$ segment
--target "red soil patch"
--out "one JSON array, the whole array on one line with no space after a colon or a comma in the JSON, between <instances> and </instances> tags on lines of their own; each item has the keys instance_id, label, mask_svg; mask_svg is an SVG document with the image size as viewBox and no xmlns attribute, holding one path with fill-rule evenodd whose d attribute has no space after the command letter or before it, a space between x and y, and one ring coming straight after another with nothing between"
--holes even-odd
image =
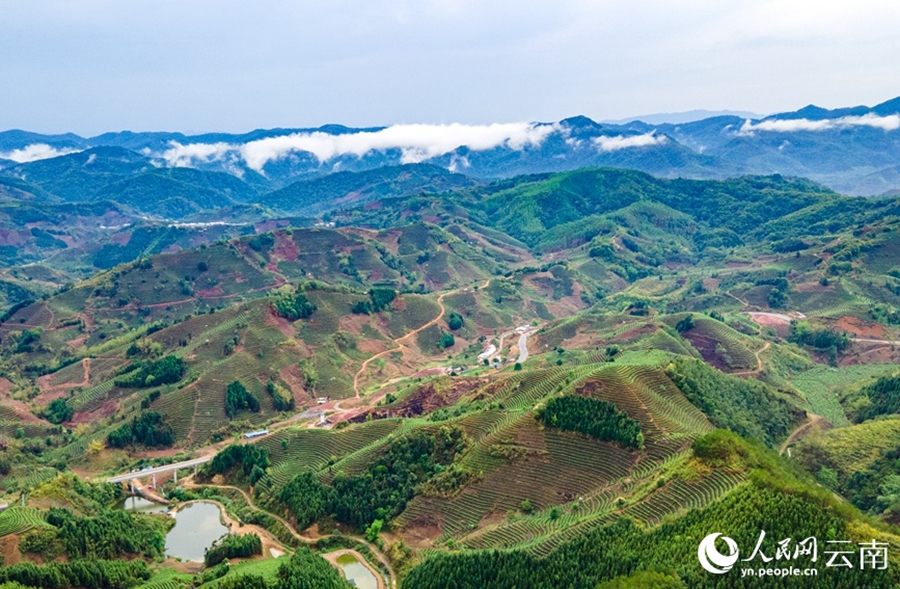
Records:
<instances>
[{"instance_id":1,"label":"red soil patch","mask_svg":"<svg viewBox=\"0 0 900 589\"><path fill-rule=\"evenodd\" d=\"M293 339L296 335L296 331L290 321L274 312L274 311L270 306L265 318L265 324L274 326L280 330L286 337Z\"/></svg>"},{"instance_id":2,"label":"red soil patch","mask_svg":"<svg viewBox=\"0 0 900 589\"><path fill-rule=\"evenodd\" d=\"M75 412L72 419L69 423L69 425L78 425L84 423L91 423L103 419L108 418L116 412L119 403L117 399L108 401L97 410L90 412Z\"/></svg>"},{"instance_id":3,"label":"red soil patch","mask_svg":"<svg viewBox=\"0 0 900 589\"><path fill-rule=\"evenodd\" d=\"M219 296L225 294L221 287L217 286L210 289L205 289L196 291L195 295L202 298Z\"/></svg>"},{"instance_id":4,"label":"red soil patch","mask_svg":"<svg viewBox=\"0 0 900 589\"><path fill-rule=\"evenodd\" d=\"M279 371L279 376L284 383L290 388L295 402L295 406L300 407L310 404L313 400L312 394L305 389L305 380L300 372L299 366L295 363L293 363Z\"/></svg>"},{"instance_id":5,"label":"red soil patch","mask_svg":"<svg viewBox=\"0 0 900 589\"><path fill-rule=\"evenodd\" d=\"M443 375L447 374L446 369L441 367L434 367L422 370L412 375L414 377L419 377L434 376Z\"/></svg>"},{"instance_id":6,"label":"red soil patch","mask_svg":"<svg viewBox=\"0 0 900 589\"><path fill-rule=\"evenodd\" d=\"M42 407L47 405L57 399L66 396L66 389L60 387L59 389L51 390L42 393L34 398L35 404Z\"/></svg>"},{"instance_id":7,"label":"red soil patch","mask_svg":"<svg viewBox=\"0 0 900 589\"><path fill-rule=\"evenodd\" d=\"M19 549L19 543L20 539L18 535L10 534L0 539L0 553L3 557L3 562L4 566L9 566L17 564L23 560L22 555Z\"/></svg>"},{"instance_id":8,"label":"red soil patch","mask_svg":"<svg viewBox=\"0 0 900 589\"><path fill-rule=\"evenodd\" d=\"M387 350L388 348L385 342L378 340L361 340L357 342L357 348L360 352L374 355L379 354Z\"/></svg>"},{"instance_id":9,"label":"red soil patch","mask_svg":"<svg viewBox=\"0 0 900 589\"><path fill-rule=\"evenodd\" d=\"M352 314L339 317L339 329L354 335L361 335L363 326L369 323L370 319L368 315L363 315Z\"/></svg>"},{"instance_id":10,"label":"red soil patch","mask_svg":"<svg viewBox=\"0 0 900 589\"><path fill-rule=\"evenodd\" d=\"M25 242L26 240L18 231L5 229L0 229L0 245L18 245Z\"/></svg>"},{"instance_id":11,"label":"red soil patch","mask_svg":"<svg viewBox=\"0 0 900 589\"><path fill-rule=\"evenodd\" d=\"M774 327L790 325L791 318L781 317L774 314L758 313L749 313L749 315L753 321L762 326L769 326Z\"/></svg>"},{"instance_id":12,"label":"red soil patch","mask_svg":"<svg viewBox=\"0 0 900 589\"><path fill-rule=\"evenodd\" d=\"M837 321L836 326L837 330L845 331L853 334L857 337L866 338L880 339L884 338L884 330L883 326L873 323L869 323L855 317L849 316L844 316Z\"/></svg>"},{"instance_id":13,"label":"red soil patch","mask_svg":"<svg viewBox=\"0 0 900 589\"><path fill-rule=\"evenodd\" d=\"M12 382L5 378L0 377L0 396L5 397L7 396L14 386Z\"/></svg>"},{"instance_id":14,"label":"red soil patch","mask_svg":"<svg viewBox=\"0 0 900 589\"><path fill-rule=\"evenodd\" d=\"M272 251L273 257L285 261L295 261L297 258L299 253L299 249L292 237L280 232L281 233L276 234L275 244Z\"/></svg>"},{"instance_id":15,"label":"red soil patch","mask_svg":"<svg viewBox=\"0 0 900 589\"><path fill-rule=\"evenodd\" d=\"M258 233L263 233L267 231L277 231L280 227L285 226L286 223L278 220L266 220L254 224L254 230Z\"/></svg>"},{"instance_id":16,"label":"red soil patch","mask_svg":"<svg viewBox=\"0 0 900 589\"><path fill-rule=\"evenodd\" d=\"M41 423L51 425L50 423L35 416L31 413L29 407L24 402L6 398L8 399L0 400L0 405L8 407L15 411L17 418L21 421L27 423Z\"/></svg>"},{"instance_id":17,"label":"red soil patch","mask_svg":"<svg viewBox=\"0 0 900 589\"><path fill-rule=\"evenodd\" d=\"M390 417L413 417L428 413L442 407L454 405L463 397L476 390L485 384L482 379L472 379L457 378L447 381L432 381L423 385L396 406L388 408L376 408L369 412L375 420ZM365 419L365 415L361 415L351 419L351 421L361 421Z\"/></svg>"},{"instance_id":18,"label":"red soil patch","mask_svg":"<svg viewBox=\"0 0 900 589\"><path fill-rule=\"evenodd\" d=\"M87 334L83 334L73 339L68 341L67 344L74 349L77 349L83 345L87 340L88 336Z\"/></svg>"},{"instance_id":19,"label":"red soil patch","mask_svg":"<svg viewBox=\"0 0 900 589\"><path fill-rule=\"evenodd\" d=\"M853 342L853 349L854 353L846 354L838 359L839 366L848 366L866 364L877 364L900 363L900 349L896 346L885 344L866 342ZM817 359L822 363L827 362L825 357Z\"/></svg>"},{"instance_id":20,"label":"red soil patch","mask_svg":"<svg viewBox=\"0 0 900 589\"><path fill-rule=\"evenodd\" d=\"M616 339L623 342L628 343L632 341L640 339L650 334L654 333L658 329L655 325L647 323L630 330L626 331L619 335Z\"/></svg>"},{"instance_id":21,"label":"red soil patch","mask_svg":"<svg viewBox=\"0 0 900 589\"><path fill-rule=\"evenodd\" d=\"M689 340L696 350L700 353L702 357L707 363L724 372L730 372L733 370L716 351L716 346L718 342L714 339L696 333L692 330L685 332L682 336Z\"/></svg>"},{"instance_id":22,"label":"red soil patch","mask_svg":"<svg viewBox=\"0 0 900 589\"><path fill-rule=\"evenodd\" d=\"M112 237L111 241L112 240L116 245L123 246L127 245L130 240L132 236L132 232L123 232L119 233L115 233Z\"/></svg>"}]
</instances>

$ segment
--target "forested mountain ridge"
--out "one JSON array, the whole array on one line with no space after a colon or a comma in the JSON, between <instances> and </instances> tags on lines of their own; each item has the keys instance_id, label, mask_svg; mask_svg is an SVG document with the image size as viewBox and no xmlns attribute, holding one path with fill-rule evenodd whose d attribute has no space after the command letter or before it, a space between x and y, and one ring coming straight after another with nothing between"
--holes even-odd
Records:
<instances>
[{"instance_id":1,"label":"forested mountain ridge","mask_svg":"<svg viewBox=\"0 0 900 589\"><path fill-rule=\"evenodd\" d=\"M183 166L232 174L267 192L301 180L323 176L338 171L365 171L411 163L428 163L484 181L523 174L566 171L589 166L609 166L637 169L663 177L722 178L749 174L807 176L838 191L856 195L878 195L900 187L895 165L900 149L900 100L892 99L872 107L860 106L830 110L810 105L799 110L753 119L730 116L715 116L693 122L652 124L636 121L623 124L598 123L582 115L551 123L502 124L488 133L476 127L436 125L355 128L333 125L303 129L262 129L243 134L212 133L192 136L163 132L137 133L125 131L85 138L74 135L43 135L21 131L0 132L0 158L6 173L22 177L31 159L105 147L136 152L161 167Z\"/></svg>"}]
</instances>

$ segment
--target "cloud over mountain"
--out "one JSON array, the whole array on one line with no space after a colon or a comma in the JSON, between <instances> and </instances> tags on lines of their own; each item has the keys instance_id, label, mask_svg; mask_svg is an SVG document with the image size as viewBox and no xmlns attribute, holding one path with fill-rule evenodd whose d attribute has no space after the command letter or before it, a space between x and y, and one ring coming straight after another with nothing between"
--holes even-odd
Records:
<instances>
[{"instance_id":1,"label":"cloud over mountain","mask_svg":"<svg viewBox=\"0 0 900 589\"><path fill-rule=\"evenodd\" d=\"M39 160L57 157L80 151L80 150L68 148L56 148L46 144L40 143L35 143L22 148L13 150L7 153L0 153L0 159L5 159L13 161L17 163L26 163Z\"/></svg>"},{"instance_id":2,"label":"cloud over mountain","mask_svg":"<svg viewBox=\"0 0 900 589\"><path fill-rule=\"evenodd\" d=\"M260 172L268 163L282 159L295 152L307 152L313 154L321 163L342 155L363 156L374 151L400 150L402 163L416 163L448 153L462 146L474 151L484 151L499 147L505 147L515 150L539 146L557 127L553 125L529 123L513 123L482 125L468 125L455 123L442 125L415 124L391 126L380 130L335 134L318 131L297 133L261 139L241 144L216 143L183 145L174 141L161 156L170 166L186 166L196 162L209 162L223 159L230 153L239 154L249 168Z\"/></svg>"},{"instance_id":3,"label":"cloud over mountain","mask_svg":"<svg viewBox=\"0 0 900 589\"><path fill-rule=\"evenodd\" d=\"M897 130L900 126L900 115L879 116L871 113L860 116L849 116L833 119L811 120L805 118L793 119L769 119L758 122L745 121L738 133L742 135L751 135L756 131L777 132L797 132L802 131L813 132L826 131L836 129L856 127L867 127L878 128L888 131Z\"/></svg>"},{"instance_id":4,"label":"cloud over mountain","mask_svg":"<svg viewBox=\"0 0 900 589\"><path fill-rule=\"evenodd\" d=\"M665 144L667 140L664 135L657 135L653 132L632 136L603 136L597 137L592 140L599 150L605 152L610 152L630 148L656 146Z\"/></svg>"}]
</instances>

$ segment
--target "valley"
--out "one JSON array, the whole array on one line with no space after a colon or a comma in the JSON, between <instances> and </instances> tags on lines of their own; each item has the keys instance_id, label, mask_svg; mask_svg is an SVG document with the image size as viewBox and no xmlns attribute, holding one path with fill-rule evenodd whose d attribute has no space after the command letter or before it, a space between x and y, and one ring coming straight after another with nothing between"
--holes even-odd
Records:
<instances>
[{"instance_id":1,"label":"valley","mask_svg":"<svg viewBox=\"0 0 900 589\"><path fill-rule=\"evenodd\" d=\"M624 169L586 168L491 181L449 177L429 189L389 186L302 218L257 210L242 224L153 225L125 208L115 226L112 212L59 196L42 211L66 216L14 222L38 241L54 225L68 247L18 247L3 269L3 280L28 288L8 297L0 323L0 504L1 579L42 586L239 588L294 581L344 588L343 566L383 588L566 586L590 588L656 573L676 587L758 586L753 579L712 577L696 563L697 541L717 529L748 545L764 527L773 535L883 541L900 548L895 484L900 327L900 200L844 196L809 180L773 175L714 180L667 179ZM114 508L127 494L132 490L172 511L206 503L230 533L193 560L166 551L175 517ZM821 586L860 587L855 571L822 569ZM891 587L898 577L895 564L864 578L867 587ZM186 220L239 214L237 208L200 205ZM33 210L20 198L2 205L10 216ZM154 173L167 181L188 173Z\"/></svg>"}]
</instances>

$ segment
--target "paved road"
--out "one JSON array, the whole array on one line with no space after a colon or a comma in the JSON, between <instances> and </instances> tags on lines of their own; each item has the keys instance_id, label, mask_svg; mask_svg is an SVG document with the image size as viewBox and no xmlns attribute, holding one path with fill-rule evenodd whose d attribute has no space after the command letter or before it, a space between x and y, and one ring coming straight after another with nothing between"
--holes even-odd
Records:
<instances>
[{"instance_id":1,"label":"paved road","mask_svg":"<svg viewBox=\"0 0 900 589\"><path fill-rule=\"evenodd\" d=\"M212 456L207 456L194 459L153 468L141 471L125 473L106 480L110 483L119 483L131 480L145 478L155 475L179 469L189 468L203 464L211 460Z\"/></svg>"},{"instance_id":2,"label":"paved road","mask_svg":"<svg viewBox=\"0 0 900 589\"><path fill-rule=\"evenodd\" d=\"M490 343L490 346L481 354L477 357L479 361L486 359L488 359L492 356L498 351L496 345Z\"/></svg>"},{"instance_id":3,"label":"paved road","mask_svg":"<svg viewBox=\"0 0 900 589\"><path fill-rule=\"evenodd\" d=\"M519 356L517 362L521 364L525 362L528 358L527 339L530 335L536 334L536 330L530 330L525 332L520 335L518 343L519 347Z\"/></svg>"}]
</instances>

